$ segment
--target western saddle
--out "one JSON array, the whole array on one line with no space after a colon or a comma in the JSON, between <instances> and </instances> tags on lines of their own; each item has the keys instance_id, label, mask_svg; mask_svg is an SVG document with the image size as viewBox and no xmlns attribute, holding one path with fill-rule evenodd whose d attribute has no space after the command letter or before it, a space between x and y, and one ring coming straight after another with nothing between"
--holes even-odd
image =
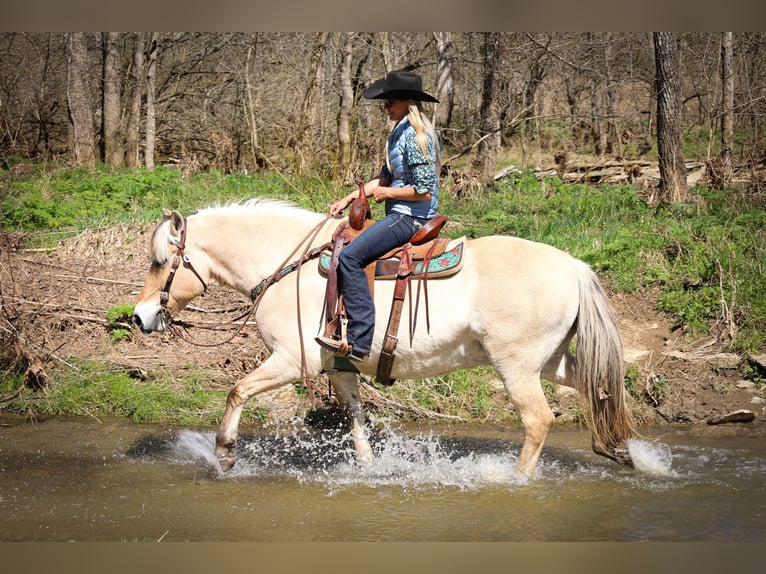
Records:
<instances>
[{"instance_id":1,"label":"western saddle","mask_svg":"<svg viewBox=\"0 0 766 574\"><path fill-rule=\"evenodd\" d=\"M410 332L410 345L413 339L421 286L424 293L427 327L430 333L427 285L428 277L443 277L457 273L462 263L463 244L462 239L448 251L449 239L437 237L448 219L443 215L436 215L413 235L409 242L399 248L393 250L369 265L366 270L371 293L374 293L374 280L396 280L391 309L376 372L376 379L380 384L389 385L394 383L391 373L396 351L400 321L406 293L409 292ZM332 249L320 256L319 268L327 275L327 285L325 299L325 321L324 336L334 338L340 342L340 352L348 351L347 330L347 318L343 301L343 294L339 290L337 268L341 250L374 223L362 183L358 182L360 195L352 201L348 221L341 223L333 234ZM415 309L413 313L411 286L411 278L418 278ZM342 370L355 370L348 362L336 359L335 368Z\"/></svg>"}]
</instances>

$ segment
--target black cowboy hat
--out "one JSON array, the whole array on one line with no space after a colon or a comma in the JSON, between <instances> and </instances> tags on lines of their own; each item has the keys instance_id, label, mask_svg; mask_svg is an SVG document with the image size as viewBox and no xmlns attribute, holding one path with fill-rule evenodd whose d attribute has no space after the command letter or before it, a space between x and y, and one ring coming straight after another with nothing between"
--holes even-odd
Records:
<instances>
[{"instance_id":1,"label":"black cowboy hat","mask_svg":"<svg viewBox=\"0 0 766 574\"><path fill-rule=\"evenodd\" d=\"M428 94L422 91L422 78L417 74L409 71L401 70L396 70L388 73L385 78L377 80L367 87L363 93L363 97L367 99L395 99L421 101L435 102L439 102L439 100Z\"/></svg>"}]
</instances>

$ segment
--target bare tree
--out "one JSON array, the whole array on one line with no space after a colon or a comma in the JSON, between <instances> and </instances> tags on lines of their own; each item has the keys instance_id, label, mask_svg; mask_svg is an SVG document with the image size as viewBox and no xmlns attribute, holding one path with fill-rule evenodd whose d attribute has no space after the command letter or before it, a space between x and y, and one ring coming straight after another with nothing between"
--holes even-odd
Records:
<instances>
[{"instance_id":1,"label":"bare tree","mask_svg":"<svg viewBox=\"0 0 766 574\"><path fill-rule=\"evenodd\" d=\"M354 103L354 92L351 75L354 34L350 32L343 34L343 41L340 67L341 71L340 83L341 87L341 98L338 116L338 159L340 179L347 182L351 175L351 126Z\"/></svg>"},{"instance_id":2,"label":"bare tree","mask_svg":"<svg viewBox=\"0 0 766 574\"><path fill-rule=\"evenodd\" d=\"M320 32L315 35L315 42L311 53L303 97L297 119L293 143L299 155L299 166L301 171L307 167L306 154L305 148L310 147L310 141L317 124L319 96L322 80L324 60L327 48L328 32Z\"/></svg>"},{"instance_id":3,"label":"bare tree","mask_svg":"<svg viewBox=\"0 0 766 574\"><path fill-rule=\"evenodd\" d=\"M259 169L264 167L267 163L260 145L257 120L256 118L257 98L253 84L256 49L258 41L257 33L252 36L247 43L245 60L243 73L244 77L244 95L245 117L248 127L249 141L251 150L253 169Z\"/></svg>"},{"instance_id":4,"label":"bare tree","mask_svg":"<svg viewBox=\"0 0 766 574\"><path fill-rule=\"evenodd\" d=\"M155 106L157 61L158 44L159 34L153 31L150 41L147 71L146 120L145 134L145 166L149 171L154 170L155 166L155 147L156 125L156 110Z\"/></svg>"},{"instance_id":5,"label":"bare tree","mask_svg":"<svg viewBox=\"0 0 766 574\"><path fill-rule=\"evenodd\" d=\"M552 41L552 35L546 34L545 40L539 42L540 48L531 52L529 63L529 71L524 90L524 94L522 116L525 120L529 120L535 116L535 101L538 88L545 78L549 47Z\"/></svg>"},{"instance_id":6,"label":"bare tree","mask_svg":"<svg viewBox=\"0 0 766 574\"><path fill-rule=\"evenodd\" d=\"M738 72L736 77L741 78L740 86L743 93L743 101L739 108L739 115L748 123L746 127L751 136L752 147L746 150L743 145L741 149L741 157L753 160L762 156L764 149L764 142L761 118L766 112L766 100L763 96L766 82L766 60L763 49L766 37L765 32L748 32L738 34L739 44Z\"/></svg>"},{"instance_id":7,"label":"bare tree","mask_svg":"<svg viewBox=\"0 0 766 574\"><path fill-rule=\"evenodd\" d=\"M660 175L660 200L664 202L675 203L685 200L687 195L686 169L681 136L681 93L680 68L677 39L673 33L653 32L655 52L657 103L657 132Z\"/></svg>"},{"instance_id":8,"label":"bare tree","mask_svg":"<svg viewBox=\"0 0 766 574\"><path fill-rule=\"evenodd\" d=\"M479 144L476 164L478 175L482 184L488 187L494 187L495 162L500 148L500 125L498 103L498 70L501 59L502 47L502 34L495 32L483 33L484 41L483 77L480 113L480 135L482 139Z\"/></svg>"},{"instance_id":9,"label":"bare tree","mask_svg":"<svg viewBox=\"0 0 766 574\"><path fill-rule=\"evenodd\" d=\"M598 44L599 36L597 33L588 33L588 42L589 60L591 80L591 104L592 132L595 154L602 155L607 153L608 144L607 139L608 134L605 120L606 116L604 96L605 88L605 77L603 73L603 68L597 64L600 55L601 55Z\"/></svg>"},{"instance_id":10,"label":"bare tree","mask_svg":"<svg viewBox=\"0 0 766 574\"><path fill-rule=\"evenodd\" d=\"M384 67L386 73L398 68L398 67L390 42L390 36L389 32L382 32L377 34L379 41L381 55L383 59Z\"/></svg>"},{"instance_id":11,"label":"bare tree","mask_svg":"<svg viewBox=\"0 0 766 574\"><path fill-rule=\"evenodd\" d=\"M133 168L140 166L139 153L139 141L142 97L145 73L144 64L144 50L145 32L138 32L133 35L133 55L128 82L129 106L125 124L125 165Z\"/></svg>"},{"instance_id":12,"label":"bare tree","mask_svg":"<svg viewBox=\"0 0 766 574\"><path fill-rule=\"evenodd\" d=\"M443 129L449 127L452 119L452 114L454 106L454 93L453 70L455 55L455 49L451 32L439 32L435 34L437 45L438 56L437 75L437 97L440 101L435 108L433 122L435 127Z\"/></svg>"},{"instance_id":13,"label":"bare tree","mask_svg":"<svg viewBox=\"0 0 766 574\"><path fill-rule=\"evenodd\" d=\"M121 132L121 93L119 39L121 33L113 32L102 33L103 51L102 125L101 129L102 157L107 165L122 167L124 163L125 149Z\"/></svg>"},{"instance_id":14,"label":"bare tree","mask_svg":"<svg viewBox=\"0 0 766 574\"><path fill-rule=\"evenodd\" d=\"M91 74L91 69L87 45L87 33L71 33L68 37L68 70L67 99L70 119L72 127L75 161L77 165L95 169L97 156L94 106L92 100L94 90L89 81Z\"/></svg>"},{"instance_id":15,"label":"bare tree","mask_svg":"<svg viewBox=\"0 0 766 574\"><path fill-rule=\"evenodd\" d=\"M607 131L606 145L605 152L610 153L615 152L621 156L621 149L619 133L616 119L615 98L616 100L615 80L613 76L614 58L614 52L613 48L614 40L614 35L610 32L605 33L603 58L604 77L606 85L605 94L605 104Z\"/></svg>"},{"instance_id":16,"label":"bare tree","mask_svg":"<svg viewBox=\"0 0 766 574\"><path fill-rule=\"evenodd\" d=\"M734 76L732 60L733 32L723 32L721 38L721 71L722 93L721 128L721 147L720 154L721 166L720 181L721 187L726 187L730 182L732 175L732 153L734 142Z\"/></svg>"}]
</instances>

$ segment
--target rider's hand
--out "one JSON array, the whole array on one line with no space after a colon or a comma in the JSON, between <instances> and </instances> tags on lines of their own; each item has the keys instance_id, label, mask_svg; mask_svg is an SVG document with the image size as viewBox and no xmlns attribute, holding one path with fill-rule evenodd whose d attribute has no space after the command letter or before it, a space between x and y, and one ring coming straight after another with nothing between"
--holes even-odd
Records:
<instances>
[{"instance_id":1,"label":"rider's hand","mask_svg":"<svg viewBox=\"0 0 766 574\"><path fill-rule=\"evenodd\" d=\"M373 196L376 203L380 203L390 198L391 196L390 192L390 188L382 186L376 186L373 191Z\"/></svg>"},{"instance_id":2,"label":"rider's hand","mask_svg":"<svg viewBox=\"0 0 766 574\"><path fill-rule=\"evenodd\" d=\"M346 196L344 198L337 200L331 204L329 209L331 217L339 217L342 211L347 207L350 202Z\"/></svg>"}]
</instances>

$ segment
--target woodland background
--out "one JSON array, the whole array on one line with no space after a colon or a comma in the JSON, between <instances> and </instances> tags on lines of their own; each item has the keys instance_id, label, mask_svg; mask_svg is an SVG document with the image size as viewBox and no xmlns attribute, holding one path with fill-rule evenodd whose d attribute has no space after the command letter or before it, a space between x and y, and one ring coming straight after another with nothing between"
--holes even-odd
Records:
<instances>
[{"instance_id":1,"label":"woodland background","mask_svg":"<svg viewBox=\"0 0 766 574\"><path fill-rule=\"evenodd\" d=\"M626 33L604 32L580 33L354 33L163 33L159 32L45 33L8 32L0 34L0 158L6 167L22 157L45 162L64 158L71 166L147 167L169 164L189 173L213 169L229 172L277 171L297 176L312 174L343 182L372 175L381 161L381 141L388 128L379 106L360 97L365 86L392 69L413 69L424 78L424 89L442 100L429 110L444 142L444 173L470 183L467 192L492 185L509 149L522 171L532 165L555 165L562 174L578 154L621 160L658 158L663 177L659 198L673 202L685 198L684 161L705 161L708 181L723 188L731 181L732 165L751 167L764 163L763 120L766 110L766 68L763 32ZM761 185L757 177L749 185Z\"/></svg>"}]
</instances>

